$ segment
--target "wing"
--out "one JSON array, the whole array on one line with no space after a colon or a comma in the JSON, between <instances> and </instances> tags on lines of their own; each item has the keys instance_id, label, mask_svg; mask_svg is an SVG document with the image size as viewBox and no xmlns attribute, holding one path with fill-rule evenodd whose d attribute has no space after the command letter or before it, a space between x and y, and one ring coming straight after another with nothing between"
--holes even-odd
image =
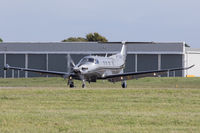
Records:
<instances>
[{"instance_id":1,"label":"wing","mask_svg":"<svg viewBox=\"0 0 200 133\"><path fill-rule=\"evenodd\" d=\"M171 69L155 70L150 71L136 72L132 72L119 74L111 75L107 76L101 79L108 79L108 81L112 82L116 82L126 80L136 79L140 78L149 77L156 77L161 75L166 74L169 72L177 71L180 70L184 70L192 68L195 65L192 65L192 66L184 68L175 68Z\"/></svg>"},{"instance_id":2,"label":"wing","mask_svg":"<svg viewBox=\"0 0 200 133\"><path fill-rule=\"evenodd\" d=\"M26 68L14 67L10 66L7 64L4 68L4 70L9 70L7 69L16 70L25 71L38 73L42 74L51 75L60 76L66 78L70 76L76 76L72 73L61 72L55 71L51 71L36 69L32 69Z\"/></svg>"}]
</instances>

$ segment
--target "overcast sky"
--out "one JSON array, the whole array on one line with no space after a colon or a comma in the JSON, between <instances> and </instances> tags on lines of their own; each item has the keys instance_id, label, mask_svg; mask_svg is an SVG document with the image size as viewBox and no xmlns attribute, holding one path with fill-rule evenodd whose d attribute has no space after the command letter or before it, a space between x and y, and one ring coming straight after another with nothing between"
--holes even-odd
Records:
<instances>
[{"instance_id":1,"label":"overcast sky","mask_svg":"<svg viewBox=\"0 0 200 133\"><path fill-rule=\"evenodd\" d=\"M6 42L16 42L20 41L27 42L52 42L60 41L71 36L75 37L80 36L84 37L87 33L94 32L98 32L106 37L110 41L120 41L124 40L129 41L168 41L172 42L177 41L184 41L194 48L200 48L200 0L0 0L0 37Z\"/></svg>"}]
</instances>

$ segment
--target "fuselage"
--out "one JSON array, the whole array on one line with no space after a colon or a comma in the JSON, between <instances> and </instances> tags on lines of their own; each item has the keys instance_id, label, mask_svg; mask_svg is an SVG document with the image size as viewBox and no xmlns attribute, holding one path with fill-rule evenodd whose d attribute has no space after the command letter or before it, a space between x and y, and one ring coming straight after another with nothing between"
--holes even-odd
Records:
<instances>
[{"instance_id":1,"label":"fuselage","mask_svg":"<svg viewBox=\"0 0 200 133\"><path fill-rule=\"evenodd\" d=\"M73 72L78 74L79 75L83 76L81 77L89 81L91 80L95 80L101 78L103 78L109 75L122 73L125 66L126 56L126 48L125 43L122 47L121 52L114 55L108 57L106 56L87 56L81 59L77 65L73 68Z\"/></svg>"},{"instance_id":2,"label":"fuselage","mask_svg":"<svg viewBox=\"0 0 200 133\"><path fill-rule=\"evenodd\" d=\"M84 79L89 80L95 79L102 78L108 75L117 74L121 73L123 69L125 66L124 61L123 63L121 55L115 55L113 56L108 57L96 56L87 56L82 59L73 69L74 73L80 73L83 77L84 75Z\"/></svg>"}]
</instances>

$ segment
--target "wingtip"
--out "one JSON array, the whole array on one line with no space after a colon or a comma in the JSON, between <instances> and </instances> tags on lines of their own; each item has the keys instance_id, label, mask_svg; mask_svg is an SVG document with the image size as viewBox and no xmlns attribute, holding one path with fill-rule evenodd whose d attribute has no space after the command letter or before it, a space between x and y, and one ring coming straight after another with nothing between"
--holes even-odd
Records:
<instances>
[{"instance_id":1,"label":"wingtip","mask_svg":"<svg viewBox=\"0 0 200 133\"><path fill-rule=\"evenodd\" d=\"M192 65L187 68L188 69L189 69L195 66L195 64Z\"/></svg>"},{"instance_id":2,"label":"wingtip","mask_svg":"<svg viewBox=\"0 0 200 133\"><path fill-rule=\"evenodd\" d=\"M194 67L196 65L194 64L190 67Z\"/></svg>"}]
</instances>

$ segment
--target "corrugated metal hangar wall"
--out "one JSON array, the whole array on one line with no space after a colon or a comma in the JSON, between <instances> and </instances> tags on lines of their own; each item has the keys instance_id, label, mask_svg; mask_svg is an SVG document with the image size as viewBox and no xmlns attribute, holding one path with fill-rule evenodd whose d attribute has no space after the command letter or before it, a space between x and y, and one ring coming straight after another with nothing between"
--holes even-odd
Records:
<instances>
[{"instance_id":1,"label":"corrugated metal hangar wall","mask_svg":"<svg viewBox=\"0 0 200 133\"><path fill-rule=\"evenodd\" d=\"M189 77L200 77L200 60L199 62L200 58L200 49L188 48L186 48L186 57L185 55L186 59L185 60L186 66L191 66L189 65L195 64L195 66L193 68L186 71L186 75Z\"/></svg>"},{"instance_id":2,"label":"corrugated metal hangar wall","mask_svg":"<svg viewBox=\"0 0 200 133\"><path fill-rule=\"evenodd\" d=\"M61 43L23 43L17 42L19 43L0 43L0 66L2 69L4 65L8 64L11 66L40 69L56 71L60 71L67 72L67 59L66 57L69 53L76 64L82 58L87 55L98 55L105 56L105 54L113 54L119 52L121 49L121 44L116 42L104 43L91 42L79 43ZM146 42L127 42L128 49L128 53L125 72L133 72L151 70L157 70L169 68L184 67L186 66L185 59L185 42L173 43ZM0 77L36 77L47 76L35 73L29 72L23 72L9 70L7 71L0 71ZM178 71L175 73L170 73L169 76L185 76L185 71Z\"/></svg>"}]
</instances>

